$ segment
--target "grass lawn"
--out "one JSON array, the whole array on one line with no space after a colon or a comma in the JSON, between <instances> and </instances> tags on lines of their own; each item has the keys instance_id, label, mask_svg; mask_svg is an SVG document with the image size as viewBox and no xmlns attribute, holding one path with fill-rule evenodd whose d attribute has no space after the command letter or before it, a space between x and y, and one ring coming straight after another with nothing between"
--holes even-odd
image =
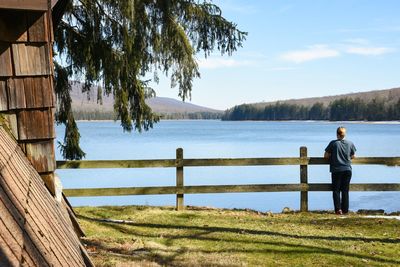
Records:
<instances>
[{"instance_id":1,"label":"grass lawn","mask_svg":"<svg viewBox=\"0 0 400 267\"><path fill-rule=\"evenodd\" d=\"M126 206L124 207L83 207L75 209L81 225L87 236L82 240L86 245L92 259L97 266L291 266L400 266L400 221L391 219L364 218L359 215L338 216L333 214L323 213L266 214L252 211L190 208L182 212L177 212L171 207L154 207ZM114 219L114 222L100 221L104 219Z\"/></svg>"}]
</instances>

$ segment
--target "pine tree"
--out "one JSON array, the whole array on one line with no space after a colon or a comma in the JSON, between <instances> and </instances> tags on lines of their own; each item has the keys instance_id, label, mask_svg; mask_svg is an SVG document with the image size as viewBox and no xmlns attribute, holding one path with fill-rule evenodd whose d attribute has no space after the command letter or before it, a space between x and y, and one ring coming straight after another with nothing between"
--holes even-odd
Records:
<instances>
[{"instance_id":1,"label":"pine tree","mask_svg":"<svg viewBox=\"0 0 400 267\"><path fill-rule=\"evenodd\" d=\"M68 3L63 17L55 31L55 52L64 60L63 64L57 64L55 69L56 93L60 108L56 117L58 122L66 124L67 129L75 124L68 121L73 118L71 108L70 86L68 84L68 78L79 76L84 82L83 91L89 91L94 83L102 83L103 93L108 95L113 94L115 100L114 108L124 130L148 130L160 118L145 104L145 99L155 95L154 90L148 86L149 80L144 79L152 72L156 83L160 74L168 75L171 79L171 87L178 87L180 97L184 100L190 97L193 79L200 77L195 55L202 51L206 57L217 48L222 54L231 54L241 47L247 33L240 31L235 24L222 17L221 9L210 1L186 0L75 0ZM78 133L68 135L61 146L63 155L68 159L77 159L83 157L78 142L69 138L80 138ZM77 128L70 128L66 131L78 131ZM68 148L69 144L74 144L74 148ZM64 154L66 148L70 152Z\"/></svg>"}]
</instances>

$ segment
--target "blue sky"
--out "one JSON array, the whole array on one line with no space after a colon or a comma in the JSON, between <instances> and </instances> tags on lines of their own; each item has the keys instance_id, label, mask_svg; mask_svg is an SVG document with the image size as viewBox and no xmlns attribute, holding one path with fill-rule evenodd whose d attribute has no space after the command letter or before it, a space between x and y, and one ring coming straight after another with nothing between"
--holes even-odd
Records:
<instances>
[{"instance_id":1,"label":"blue sky","mask_svg":"<svg viewBox=\"0 0 400 267\"><path fill-rule=\"evenodd\" d=\"M193 83L192 103L219 109L226 109L238 104L340 94L398 87L400 86L400 6L400 1L395 0L264 0L217 0L213 2L222 8L224 17L237 23L240 29L249 33L243 48L231 57L221 56L217 53L205 60L202 55L198 55L201 77ZM170 88L168 80L163 78L158 85L153 85L158 96L163 96L177 98L178 90Z\"/></svg>"}]
</instances>

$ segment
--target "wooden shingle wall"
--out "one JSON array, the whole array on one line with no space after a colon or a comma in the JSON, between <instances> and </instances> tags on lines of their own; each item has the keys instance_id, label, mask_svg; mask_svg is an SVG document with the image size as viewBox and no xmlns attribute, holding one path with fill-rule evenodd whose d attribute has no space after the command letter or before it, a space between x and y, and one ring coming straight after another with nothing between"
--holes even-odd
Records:
<instances>
[{"instance_id":1,"label":"wooden shingle wall","mask_svg":"<svg viewBox=\"0 0 400 267\"><path fill-rule=\"evenodd\" d=\"M0 124L0 266L93 266L78 238L70 221L65 202L58 202L46 188L43 181L26 157L18 144L14 141L6 130Z\"/></svg>"},{"instance_id":2,"label":"wooden shingle wall","mask_svg":"<svg viewBox=\"0 0 400 267\"><path fill-rule=\"evenodd\" d=\"M37 171L43 176L50 191L54 193L54 184L50 178L55 170L55 157L53 141L55 137L54 124L55 98L53 89L52 74L52 25L50 8L45 11L14 10L1 8L12 8L12 3L19 3L21 8L35 4L48 6L48 1L22 1L1 2L11 6L7 7L0 5L0 113L5 116L8 125L22 149Z\"/></svg>"}]
</instances>

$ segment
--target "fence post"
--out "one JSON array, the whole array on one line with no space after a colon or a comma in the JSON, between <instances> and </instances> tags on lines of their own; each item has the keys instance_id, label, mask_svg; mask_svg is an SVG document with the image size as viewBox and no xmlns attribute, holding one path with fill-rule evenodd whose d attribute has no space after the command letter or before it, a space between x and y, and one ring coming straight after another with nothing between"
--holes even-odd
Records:
<instances>
[{"instance_id":1,"label":"fence post","mask_svg":"<svg viewBox=\"0 0 400 267\"><path fill-rule=\"evenodd\" d=\"M305 212L309 211L308 210L308 189L304 190L305 189L302 189L300 197L300 211ZM300 182L302 186L304 186L308 185L308 165L306 165L300 164ZM304 147L300 147L300 159L301 161L307 159L307 147L302 146Z\"/></svg>"},{"instance_id":2,"label":"fence post","mask_svg":"<svg viewBox=\"0 0 400 267\"><path fill-rule=\"evenodd\" d=\"M177 148L176 153L176 187L178 191L182 190L184 185L184 179L183 160L183 149L181 148ZM180 211L184 209L184 195L183 193L181 194L176 194L176 210Z\"/></svg>"}]
</instances>

